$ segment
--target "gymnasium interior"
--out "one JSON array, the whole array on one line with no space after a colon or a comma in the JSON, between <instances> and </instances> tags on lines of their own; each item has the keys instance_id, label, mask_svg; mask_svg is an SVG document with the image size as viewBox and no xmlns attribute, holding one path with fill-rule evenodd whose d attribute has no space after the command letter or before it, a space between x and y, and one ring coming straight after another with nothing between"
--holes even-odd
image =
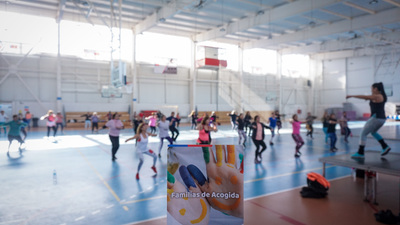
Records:
<instances>
[{"instance_id":1,"label":"gymnasium interior","mask_svg":"<svg viewBox=\"0 0 400 225\"><path fill-rule=\"evenodd\" d=\"M0 110L4 113L0 117L0 225L68 225L72 224L137 225L167 224L167 192L168 142L164 142L156 163L157 175L151 170L152 160L145 154L139 180L135 178L139 162L135 141L124 142L135 135L134 120L140 116L146 123L151 115L160 113L169 117L173 112L180 115L179 134L174 144L184 146L197 145L199 130L192 128L190 115L193 111L201 118L214 112L217 117L218 132L211 132L211 145L243 145L243 165L244 225L270 224L275 225L371 225L400 223L400 0L102 0L0 0ZM377 131L391 149L385 156L375 135L367 135L364 161L350 158L359 148L362 133L371 117L370 101L348 96L371 96L375 83L382 83L387 100L384 106L386 123ZM259 163L254 163L256 147L247 128L245 142L240 141L237 127L233 128L230 115L234 112L238 114L249 112L252 118L259 116L261 122L269 126L271 113L279 114L282 126L273 137L269 129L264 129L266 148ZM337 150L332 151L331 142L324 132L323 113L334 114L339 121L344 111L348 116L349 139L339 124L335 128ZM330 183L326 196L319 198L303 197L300 192L310 184L309 173L319 173ZM120 130L117 160L112 160L111 144L107 124L110 115L119 115L124 128ZM313 135L308 136L309 126L301 124L300 135L305 142L297 156L292 123L295 113L300 121L305 121L309 113L313 118ZM13 121L13 114L26 123L23 146L15 140L9 143L10 127L3 124ZM62 116L62 126L48 132L46 117L50 110ZM98 129L92 130L92 123L85 125L86 114L98 114ZM148 148L158 153L160 136L148 137ZM230 224L221 220L210 224Z\"/></svg>"}]
</instances>

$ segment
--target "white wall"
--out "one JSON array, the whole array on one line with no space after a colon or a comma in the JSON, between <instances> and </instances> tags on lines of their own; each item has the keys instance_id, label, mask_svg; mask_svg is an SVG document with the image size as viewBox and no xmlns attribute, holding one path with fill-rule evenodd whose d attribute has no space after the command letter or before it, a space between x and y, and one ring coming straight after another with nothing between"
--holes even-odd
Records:
<instances>
[{"instance_id":1,"label":"white wall","mask_svg":"<svg viewBox=\"0 0 400 225\"><path fill-rule=\"evenodd\" d=\"M385 86L391 86L393 90L393 96L388 97L388 102L400 104L400 68L398 64L400 57L400 53L395 54L389 53L384 55L376 55L334 59L330 60L323 60L319 62L323 65L323 72L316 77L322 82L317 83L320 97L317 103L317 110L321 115L324 109L332 107L342 107L344 102L352 103L352 110L356 111L358 117L362 117L364 113L370 113L369 105L367 101L352 98L347 100L345 98L346 95L371 95L371 85L376 82L383 82Z\"/></svg>"},{"instance_id":2,"label":"white wall","mask_svg":"<svg viewBox=\"0 0 400 225\"><path fill-rule=\"evenodd\" d=\"M309 103L308 99L309 89L306 85L306 79L285 78L281 82L275 74L262 75L245 73L242 79L237 71L225 70L218 71L208 70L197 70L195 101L198 111L230 111L234 109L238 111L266 111L278 109L281 98L281 89L283 98L287 98L283 113L291 114L300 109L305 113ZM27 86L27 88L13 73L0 84L0 103L12 104L14 113L27 107L36 116L44 115L49 109L56 110L57 86L57 57L49 55L36 55L25 57L18 55L1 55L0 60L0 81L10 71L7 62L14 64L23 58L22 62L16 71ZM133 94L125 93L122 98L101 98L101 87L110 83L110 66L108 62L85 60L73 57L61 57L61 94L64 112L80 112L95 111L99 112L114 111L127 112L132 104ZM153 65L145 64L137 64L137 92L135 108L136 113L142 110L159 110L168 114L172 111L179 112L183 118L190 113L192 79L188 68L178 67L178 74L173 75L159 74L154 73ZM131 64L127 64L127 82L133 82ZM293 89L295 93L289 96L289 92Z\"/></svg>"}]
</instances>

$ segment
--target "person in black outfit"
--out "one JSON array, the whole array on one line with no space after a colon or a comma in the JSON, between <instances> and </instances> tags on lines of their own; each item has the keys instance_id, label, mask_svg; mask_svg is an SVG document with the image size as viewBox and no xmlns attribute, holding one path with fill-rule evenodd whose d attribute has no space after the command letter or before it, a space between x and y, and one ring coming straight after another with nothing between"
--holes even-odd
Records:
<instances>
[{"instance_id":1,"label":"person in black outfit","mask_svg":"<svg viewBox=\"0 0 400 225\"><path fill-rule=\"evenodd\" d=\"M329 118L328 122L328 126L327 131L328 135L331 140L330 146L331 144L330 151L334 152L338 150L337 149L335 145L337 140L336 131L336 127L337 121L336 117L334 113L332 113Z\"/></svg>"},{"instance_id":2,"label":"person in black outfit","mask_svg":"<svg viewBox=\"0 0 400 225\"><path fill-rule=\"evenodd\" d=\"M176 127L176 124L177 120L174 116L175 114L176 113L172 112L170 118L169 116L166 120L170 121L171 122L172 122L170 126L169 127L170 132L171 130L172 136L171 138L174 140L172 141L176 141L176 140L179 135L179 131ZM175 134L176 132L176 136Z\"/></svg>"},{"instance_id":3,"label":"person in black outfit","mask_svg":"<svg viewBox=\"0 0 400 225\"><path fill-rule=\"evenodd\" d=\"M364 159L364 150L368 134L371 133L372 136L380 143L382 148L381 152L381 156L388 154L391 149L386 143L381 135L380 136L377 132L384 124L386 120L385 109L385 105L387 98L384 88L383 84L381 83L374 83L371 88L371 95L350 95L346 96L346 99L351 98L357 98L371 101L369 103L371 112L371 116L364 126L361 132L360 139L360 143L358 151L350 157L354 158L359 159Z\"/></svg>"},{"instance_id":4,"label":"person in black outfit","mask_svg":"<svg viewBox=\"0 0 400 225\"><path fill-rule=\"evenodd\" d=\"M280 117L281 115L280 116L279 111L276 111L275 113L276 117L276 121L277 119L276 123L278 130L277 128L277 132L278 136L280 134L279 131L282 127L282 122Z\"/></svg>"},{"instance_id":5,"label":"person in black outfit","mask_svg":"<svg viewBox=\"0 0 400 225\"><path fill-rule=\"evenodd\" d=\"M245 128L245 132L248 133L248 136L251 136L251 122L252 118L249 111L247 111L245 116L244 118Z\"/></svg>"},{"instance_id":6,"label":"person in black outfit","mask_svg":"<svg viewBox=\"0 0 400 225\"><path fill-rule=\"evenodd\" d=\"M247 139L246 138L246 132L244 130L245 124L244 120L243 115L241 112L236 122L238 129L239 141L239 145L241 145L241 143L245 148L246 146L245 144ZM243 143L242 144L242 139L243 139Z\"/></svg>"},{"instance_id":7,"label":"person in black outfit","mask_svg":"<svg viewBox=\"0 0 400 225\"><path fill-rule=\"evenodd\" d=\"M235 130L236 129L236 125L237 115L234 109L230 114L226 114L229 116L230 116L231 120L232 130Z\"/></svg>"},{"instance_id":8,"label":"person in black outfit","mask_svg":"<svg viewBox=\"0 0 400 225\"><path fill-rule=\"evenodd\" d=\"M135 135L137 132L137 130L140 124L144 122L143 121L142 119L138 114L133 120L133 128Z\"/></svg>"},{"instance_id":9,"label":"person in black outfit","mask_svg":"<svg viewBox=\"0 0 400 225\"><path fill-rule=\"evenodd\" d=\"M252 127L253 131L252 136L253 143L256 145L255 158L255 163L257 164L261 163L262 155L261 155L263 151L265 151L267 147L264 141L265 136L264 132L264 128L271 129L270 127L260 122L260 118L257 114L254 118L254 122L252 123ZM259 150L260 146L262 146L262 150L261 151Z\"/></svg>"},{"instance_id":10,"label":"person in black outfit","mask_svg":"<svg viewBox=\"0 0 400 225\"><path fill-rule=\"evenodd\" d=\"M194 131L197 127L197 118L198 120L197 114L194 109L193 111L192 109L192 111L188 117L191 118L191 129L194 129Z\"/></svg>"}]
</instances>

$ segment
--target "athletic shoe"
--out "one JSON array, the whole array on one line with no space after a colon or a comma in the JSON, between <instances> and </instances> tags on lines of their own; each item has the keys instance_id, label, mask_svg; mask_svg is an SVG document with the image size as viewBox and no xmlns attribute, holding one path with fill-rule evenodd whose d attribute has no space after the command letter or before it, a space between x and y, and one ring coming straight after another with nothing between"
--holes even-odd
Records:
<instances>
[{"instance_id":1,"label":"athletic shoe","mask_svg":"<svg viewBox=\"0 0 400 225\"><path fill-rule=\"evenodd\" d=\"M386 148L382 149L381 154L381 156L383 156L387 154L388 154L391 149L388 145Z\"/></svg>"},{"instance_id":2,"label":"athletic shoe","mask_svg":"<svg viewBox=\"0 0 400 225\"><path fill-rule=\"evenodd\" d=\"M260 160L256 158L254 161L255 164L260 164L262 162Z\"/></svg>"},{"instance_id":3,"label":"athletic shoe","mask_svg":"<svg viewBox=\"0 0 400 225\"><path fill-rule=\"evenodd\" d=\"M299 158L300 156L300 154L296 153L294 156L294 157Z\"/></svg>"},{"instance_id":4,"label":"athletic shoe","mask_svg":"<svg viewBox=\"0 0 400 225\"><path fill-rule=\"evenodd\" d=\"M157 175L157 171L155 166L152 166L151 168Z\"/></svg>"},{"instance_id":5,"label":"athletic shoe","mask_svg":"<svg viewBox=\"0 0 400 225\"><path fill-rule=\"evenodd\" d=\"M275 144L272 142L269 143L271 146Z\"/></svg>"},{"instance_id":6,"label":"athletic shoe","mask_svg":"<svg viewBox=\"0 0 400 225\"><path fill-rule=\"evenodd\" d=\"M158 154L158 157L161 158L161 154Z\"/></svg>"},{"instance_id":7,"label":"athletic shoe","mask_svg":"<svg viewBox=\"0 0 400 225\"><path fill-rule=\"evenodd\" d=\"M365 158L364 154L359 154L358 152L356 153L352 155L351 154L351 158L358 159L364 159Z\"/></svg>"},{"instance_id":8,"label":"athletic shoe","mask_svg":"<svg viewBox=\"0 0 400 225\"><path fill-rule=\"evenodd\" d=\"M139 173L137 173L136 176L136 180L139 180Z\"/></svg>"},{"instance_id":9,"label":"athletic shoe","mask_svg":"<svg viewBox=\"0 0 400 225\"><path fill-rule=\"evenodd\" d=\"M244 144L243 142L243 147L246 148L245 142Z\"/></svg>"}]
</instances>

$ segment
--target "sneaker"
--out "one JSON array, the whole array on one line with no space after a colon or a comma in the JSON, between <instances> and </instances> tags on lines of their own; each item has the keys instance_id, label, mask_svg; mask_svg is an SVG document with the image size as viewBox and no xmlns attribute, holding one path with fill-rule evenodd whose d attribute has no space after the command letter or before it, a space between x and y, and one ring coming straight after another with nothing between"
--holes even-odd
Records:
<instances>
[{"instance_id":1,"label":"sneaker","mask_svg":"<svg viewBox=\"0 0 400 225\"><path fill-rule=\"evenodd\" d=\"M351 158L358 159L364 159L365 158L364 154L359 154L358 152L356 153L352 155L351 154Z\"/></svg>"},{"instance_id":2,"label":"sneaker","mask_svg":"<svg viewBox=\"0 0 400 225\"><path fill-rule=\"evenodd\" d=\"M275 144L272 142L269 143L271 146Z\"/></svg>"},{"instance_id":3,"label":"sneaker","mask_svg":"<svg viewBox=\"0 0 400 225\"><path fill-rule=\"evenodd\" d=\"M293 156L296 158L299 158L300 156L301 155L297 153Z\"/></svg>"},{"instance_id":4,"label":"sneaker","mask_svg":"<svg viewBox=\"0 0 400 225\"><path fill-rule=\"evenodd\" d=\"M161 158L161 154L158 154L158 157Z\"/></svg>"},{"instance_id":5,"label":"sneaker","mask_svg":"<svg viewBox=\"0 0 400 225\"><path fill-rule=\"evenodd\" d=\"M262 162L260 160L256 158L254 161L255 164L260 164Z\"/></svg>"},{"instance_id":6,"label":"sneaker","mask_svg":"<svg viewBox=\"0 0 400 225\"><path fill-rule=\"evenodd\" d=\"M157 171L155 166L152 166L151 168L157 175Z\"/></svg>"},{"instance_id":7,"label":"sneaker","mask_svg":"<svg viewBox=\"0 0 400 225\"><path fill-rule=\"evenodd\" d=\"M243 142L243 147L246 148L245 142L244 144Z\"/></svg>"},{"instance_id":8,"label":"sneaker","mask_svg":"<svg viewBox=\"0 0 400 225\"><path fill-rule=\"evenodd\" d=\"M382 149L381 154L381 156L383 156L387 154L388 154L391 149L388 145L386 148Z\"/></svg>"},{"instance_id":9,"label":"sneaker","mask_svg":"<svg viewBox=\"0 0 400 225\"><path fill-rule=\"evenodd\" d=\"M137 173L136 176L136 180L139 180L139 173Z\"/></svg>"}]
</instances>

